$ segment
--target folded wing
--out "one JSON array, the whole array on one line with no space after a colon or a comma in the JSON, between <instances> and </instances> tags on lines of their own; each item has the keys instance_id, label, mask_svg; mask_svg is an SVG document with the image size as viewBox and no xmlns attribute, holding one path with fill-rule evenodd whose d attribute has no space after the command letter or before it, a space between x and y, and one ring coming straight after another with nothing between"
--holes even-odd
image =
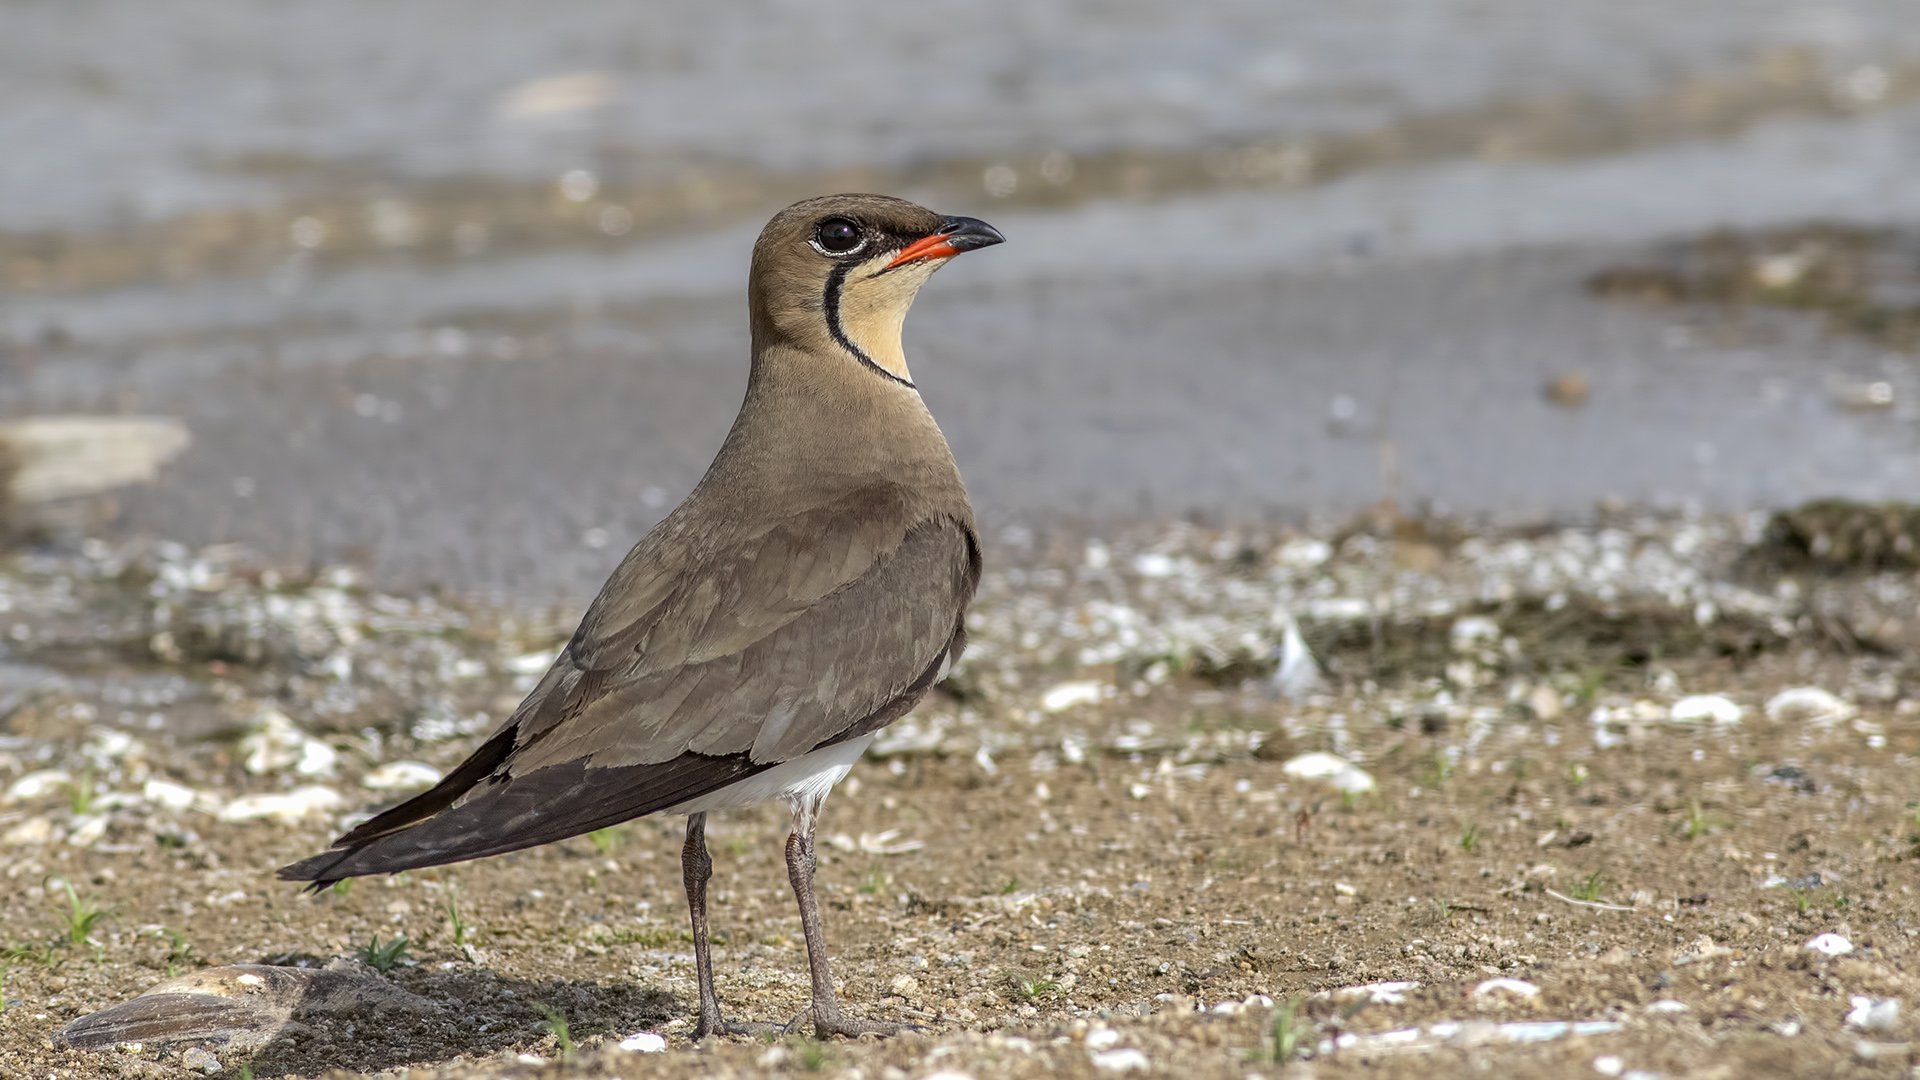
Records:
<instances>
[{"instance_id":1,"label":"folded wing","mask_svg":"<svg viewBox=\"0 0 1920 1080\"><path fill-rule=\"evenodd\" d=\"M346 833L333 850L280 870L282 879L318 882L459 861L551 842L677 805L824 745L862 736L906 714L964 646L963 616L978 577L978 550L969 523L947 515L911 520L906 493L884 487L859 490L779 519L749 535L682 535L669 520L629 555L536 689L502 728L434 788Z\"/></svg>"}]
</instances>

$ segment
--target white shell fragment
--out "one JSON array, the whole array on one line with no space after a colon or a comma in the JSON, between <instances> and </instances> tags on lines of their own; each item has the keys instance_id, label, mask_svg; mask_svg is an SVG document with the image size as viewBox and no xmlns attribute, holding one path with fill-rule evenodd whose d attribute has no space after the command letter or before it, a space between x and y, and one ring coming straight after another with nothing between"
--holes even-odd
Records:
<instances>
[{"instance_id":1,"label":"white shell fragment","mask_svg":"<svg viewBox=\"0 0 1920 1080\"><path fill-rule=\"evenodd\" d=\"M440 771L430 765L415 761L397 761L384 764L370 771L360 781L364 787L374 790L401 790L428 787L438 782L441 777Z\"/></svg>"},{"instance_id":2,"label":"white shell fragment","mask_svg":"<svg viewBox=\"0 0 1920 1080\"><path fill-rule=\"evenodd\" d=\"M149 779L142 788L142 795L145 800L157 807L169 810L186 810L194 804L197 794L193 789L177 784L157 779Z\"/></svg>"},{"instance_id":3,"label":"white shell fragment","mask_svg":"<svg viewBox=\"0 0 1920 1080\"><path fill-rule=\"evenodd\" d=\"M1901 1000L1894 998L1878 998L1856 995L1850 998L1851 1009L1845 1018L1846 1025L1872 1031L1891 1031L1898 1025Z\"/></svg>"},{"instance_id":4,"label":"white shell fragment","mask_svg":"<svg viewBox=\"0 0 1920 1080\"><path fill-rule=\"evenodd\" d=\"M1648 1004L1645 1008L1646 1012L1656 1014L1678 1014L1690 1011L1690 1006L1684 1002L1674 999L1659 999Z\"/></svg>"},{"instance_id":5,"label":"white shell fragment","mask_svg":"<svg viewBox=\"0 0 1920 1080\"><path fill-rule=\"evenodd\" d=\"M1279 548L1275 555L1277 565L1292 569L1311 569L1325 563L1333 554L1332 546L1325 541L1311 538L1301 538L1288 541Z\"/></svg>"},{"instance_id":6,"label":"white shell fragment","mask_svg":"<svg viewBox=\"0 0 1920 1080\"><path fill-rule=\"evenodd\" d=\"M1674 703L1669 710L1669 719L1678 723L1694 723L1709 722L1717 726L1738 725L1744 714L1743 708L1723 695L1715 694L1700 694L1683 697Z\"/></svg>"},{"instance_id":7,"label":"white shell fragment","mask_svg":"<svg viewBox=\"0 0 1920 1080\"><path fill-rule=\"evenodd\" d=\"M1085 1042L1087 1049L1091 1052L1097 1052L1112 1048L1120 1041L1121 1036L1119 1032L1111 1028L1100 1027L1089 1030L1086 1035Z\"/></svg>"},{"instance_id":8,"label":"white shell fragment","mask_svg":"<svg viewBox=\"0 0 1920 1080\"><path fill-rule=\"evenodd\" d=\"M1440 1021L1422 1028L1416 1027L1363 1036L1350 1032L1320 1042L1318 1048L1321 1054L1352 1051L1362 1054L1385 1054L1409 1052L1426 1052L1447 1044L1470 1046L1497 1043L1525 1044L1550 1041L1567 1036L1588 1037L1617 1033L1625 1026L1622 1022L1609 1020L1573 1021L1558 1020L1513 1022L1496 1024L1478 1020L1468 1021Z\"/></svg>"},{"instance_id":9,"label":"white shell fragment","mask_svg":"<svg viewBox=\"0 0 1920 1080\"><path fill-rule=\"evenodd\" d=\"M54 829L51 819L45 816L34 816L10 825L4 833L0 833L0 846L8 847L45 844L53 839Z\"/></svg>"},{"instance_id":10,"label":"white shell fragment","mask_svg":"<svg viewBox=\"0 0 1920 1080\"><path fill-rule=\"evenodd\" d=\"M89 847L98 842L104 837L108 821L104 815L89 815L74 818L70 824L71 831L67 838L67 843L76 847Z\"/></svg>"},{"instance_id":11,"label":"white shell fragment","mask_svg":"<svg viewBox=\"0 0 1920 1080\"><path fill-rule=\"evenodd\" d=\"M1376 785L1371 775L1344 759L1330 753L1314 752L1293 757L1283 765L1283 772L1300 779L1321 780L1343 793L1358 794L1373 790Z\"/></svg>"},{"instance_id":12,"label":"white shell fragment","mask_svg":"<svg viewBox=\"0 0 1920 1080\"><path fill-rule=\"evenodd\" d=\"M240 797L227 804L217 815L218 821L234 823L270 818L285 822L297 821L312 813L337 809L344 803L343 797L333 789L311 784L285 793L259 794Z\"/></svg>"},{"instance_id":13,"label":"white shell fragment","mask_svg":"<svg viewBox=\"0 0 1920 1080\"><path fill-rule=\"evenodd\" d=\"M1314 993L1312 1001L1331 1001L1342 1004L1363 1002L1367 1004L1396 1005L1405 1003L1405 994L1421 985L1416 981L1388 981L1342 987Z\"/></svg>"},{"instance_id":14,"label":"white shell fragment","mask_svg":"<svg viewBox=\"0 0 1920 1080\"><path fill-rule=\"evenodd\" d=\"M71 774L65 770L39 770L25 775L10 785L3 800L8 803L36 799L57 792L72 782Z\"/></svg>"},{"instance_id":15,"label":"white shell fragment","mask_svg":"<svg viewBox=\"0 0 1920 1080\"><path fill-rule=\"evenodd\" d=\"M1523 980L1506 977L1497 977L1485 980L1476 986L1473 991L1474 997L1487 997L1497 993L1503 993L1525 998L1538 996L1541 991L1539 986Z\"/></svg>"},{"instance_id":16,"label":"white shell fragment","mask_svg":"<svg viewBox=\"0 0 1920 1080\"><path fill-rule=\"evenodd\" d=\"M666 1044L665 1039L660 1035L650 1032L639 1032L625 1038L619 1044L621 1049L631 1052L651 1053L664 1051Z\"/></svg>"},{"instance_id":17,"label":"white shell fragment","mask_svg":"<svg viewBox=\"0 0 1920 1080\"><path fill-rule=\"evenodd\" d=\"M550 649L526 653L515 657L506 662L506 669L514 674L529 675L538 675L544 673L552 664L558 655Z\"/></svg>"},{"instance_id":18,"label":"white shell fragment","mask_svg":"<svg viewBox=\"0 0 1920 1080\"><path fill-rule=\"evenodd\" d=\"M1781 692L1769 700L1765 708L1768 718L1777 722L1808 722L1825 725L1845 720L1854 715L1852 706L1824 689L1809 686L1789 689Z\"/></svg>"},{"instance_id":19,"label":"white shell fragment","mask_svg":"<svg viewBox=\"0 0 1920 1080\"><path fill-rule=\"evenodd\" d=\"M1115 1072L1148 1071L1152 1064L1142 1051L1131 1047L1116 1049L1090 1054L1091 1061L1094 1067L1103 1071Z\"/></svg>"},{"instance_id":20,"label":"white shell fragment","mask_svg":"<svg viewBox=\"0 0 1920 1080\"><path fill-rule=\"evenodd\" d=\"M839 833L828 837L826 842L834 848L851 853L862 853L870 855L895 855L909 853L924 848L924 842L916 839L900 840L900 830L890 829L877 834L864 832L857 838L845 833Z\"/></svg>"},{"instance_id":21,"label":"white shell fragment","mask_svg":"<svg viewBox=\"0 0 1920 1080\"><path fill-rule=\"evenodd\" d=\"M244 765L251 774L262 775L293 769L298 775L319 778L332 776L337 768L339 754L332 747L300 730L285 714L267 705L255 713L250 723L250 732L240 740L239 748L245 756Z\"/></svg>"},{"instance_id":22,"label":"white shell fragment","mask_svg":"<svg viewBox=\"0 0 1920 1080\"><path fill-rule=\"evenodd\" d=\"M1841 935L1829 932L1818 935L1807 942L1805 948L1832 957L1854 952L1854 947L1850 941Z\"/></svg>"},{"instance_id":23,"label":"white shell fragment","mask_svg":"<svg viewBox=\"0 0 1920 1080\"><path fill-rule=\"evenodd\" d=\"M1099 702L1104 694L1104 683L1092 680L1062 682L1047 690L1041 700L1041 708L1048 713L1057 713L1079 705Z\"/></svg>"},{"instance_id":24,"label":"white shell fragment","mask_svg":"<svg viewBox=\"0 0 1920 1080\"><path fill-rule=\"evenodd\" d=\"M1483 642L1498 642L1501 636L1501 628L1495 620L1484 616L1465 616L1456 620L1452 625L1449 636L1450 644L1455 651L1471 651Z\"/></svg>"},{"instance_id":25,"label":"white shell fragment","mask_svg":"<svg viewBox=\"0 0 1920 1080\"><path fill-rule=\"evenodd\" d=\"M1318 664L1299 631L1297 623L1289 612L1281 611L1278 616L1282 632L1277 668L1273 677L1273 687L1281 696L1296 700L1304 698L1320 689L1322 682Z\"/></svg>"}]
</instances>

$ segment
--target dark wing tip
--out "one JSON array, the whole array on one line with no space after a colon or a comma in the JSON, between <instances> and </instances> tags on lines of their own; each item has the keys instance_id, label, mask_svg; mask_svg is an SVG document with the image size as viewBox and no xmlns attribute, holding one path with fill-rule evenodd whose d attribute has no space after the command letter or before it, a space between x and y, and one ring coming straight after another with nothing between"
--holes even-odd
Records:
<instances>
[{"instance_id":1,"label":"dark wing tip","mask_svg":"<svg viewBox=\"0 0 1920 1080\"><path fill-rule=\"evenodd\" d=\"M308 883L305 893L317 893L352 875L333 875L329 873L352 854L351 850L335 849L280 868L275 872L277 880Z\"/></svg>"}]
</instances>

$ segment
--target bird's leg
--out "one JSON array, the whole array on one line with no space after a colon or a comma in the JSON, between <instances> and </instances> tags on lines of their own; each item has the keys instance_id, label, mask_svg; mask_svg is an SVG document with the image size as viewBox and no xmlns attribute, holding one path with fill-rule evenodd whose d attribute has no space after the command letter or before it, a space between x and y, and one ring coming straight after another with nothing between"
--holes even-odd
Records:
<instances>
[{"instance_id":1,"label":"bird's leg","mask_svg":"<svg viewBox=\"0 0 1920 1080\"><path fill-rule=\"evenodd\" d=\"M699 1002L694 1039L699 1040L711 1034L752 1035L774 1030L772 1025L727 1022L721 1018L712 969L710 936L707 912L707 884L712 874L712 861L705 842L706 813L690 814L682 854L684 883L688 900L697 971Z\"/></svg>"},{"instance_id":2,"label":"bird's leg","mask_svg":"<svg viewBox=\"0 0 1920 1080\"><path fill-rule=\"evenodd\" d=\"M905 1025L862 1022L847 1018L841 1013L835 996L821 921L814 890L814 876L817 865L815 835L818 804L804 810L796 806L794 827L786 842L786 859L790 880L798 903L811 976L812 998L810 1008L787 1026L789 1030L797 1029L810 1017L817 1037L824 1039L834 1035L853 1037L865 1034L888 1035L898 1034Z\"/></svg>"}]
</instances>

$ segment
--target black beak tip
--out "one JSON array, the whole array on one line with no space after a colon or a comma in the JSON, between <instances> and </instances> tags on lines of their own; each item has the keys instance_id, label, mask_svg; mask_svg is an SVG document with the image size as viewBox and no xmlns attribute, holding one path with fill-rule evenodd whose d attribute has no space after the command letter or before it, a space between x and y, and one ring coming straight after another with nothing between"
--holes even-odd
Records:
<instances>
[{"instance_id":1,"label":"black beak tip","mask_svg":"<svg viewBox=\"0 0 1920 1080\"><path fill-rule=\"evenodd\" d=\"M998 230L980 219L962 216L953 216L945 219L942 224L942 231L948 245L960 251L974 250L1003 243L1005 238Z\"/></svg>"}]
</instances>

